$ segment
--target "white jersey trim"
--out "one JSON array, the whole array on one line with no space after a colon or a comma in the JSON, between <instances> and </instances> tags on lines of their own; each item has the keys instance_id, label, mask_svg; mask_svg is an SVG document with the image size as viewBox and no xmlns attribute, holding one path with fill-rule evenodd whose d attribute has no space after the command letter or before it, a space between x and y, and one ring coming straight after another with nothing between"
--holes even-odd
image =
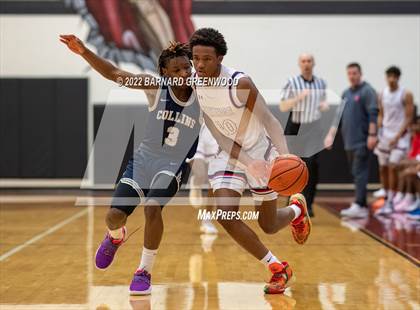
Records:
<instances>
[{"instance_id":1,"label":"white jersey trim","mask_svg":"<svg viewBox=\"0 0 420 310\"><path fill-rule=\"evenodd\" d=\"M237 108L242 108L246 106L246 102L244 103L241 102L238 97L237 94L238 91L237 86L233 86L233 87L229 89L231 98L233 105ZM245 74L240 72L235 76L234 81L238 81L242 78L249 77ZM242 90L244 91L248 91L248 96L250 91L251 90Z\"/></svg>"},{"instance_id":2,"label":"white jersey trim","mask_svg":"<svg viewBox=\"0 0 420 310\"><path fill-rule=\"evenodd\" d=\"M168 87L169 93L174 102L175 102L179 105L183 107L186 107L190 105L194 102L196 98L195 91L193 90L189 98L186 102L184 102L178 99L173 92L172 88L169 85Z\"/></svg>"},{"instance_id":3,"label":"white jersey trim","mask_svg":"<svg viewBox=\"0 0 420 310\"><path fill-rule=\"evenodd\" d=\"M160 88L156 90L156 93L155 98L153 104L148 106L149 113L150 112L151 112L155 110L158 104L158 102L160 99L162 91L162 88Z\"/></svg>"}]
</instances>

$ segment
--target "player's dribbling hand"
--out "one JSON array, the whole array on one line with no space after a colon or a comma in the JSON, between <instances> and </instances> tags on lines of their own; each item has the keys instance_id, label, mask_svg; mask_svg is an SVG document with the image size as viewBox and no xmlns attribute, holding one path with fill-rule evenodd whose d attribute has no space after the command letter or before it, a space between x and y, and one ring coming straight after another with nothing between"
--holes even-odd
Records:
<instances>
[{"instance_id":1,"label":"player's dribbling hand","mask_svg":"<svg viewBox=\"0 0 420 310\"><path fill-rule=\"evenodd\" d=\"M263 184L267 184L270 172L270 168L271 166L267 161L263 160L253 160L247 167L247 172L253 176L257 181Z\"/></svg>"},{"instance_id":2,"label":"player's dribbling hand","mask_svg":"<svg viewBox=\"0 0 420 310\"><path fill-rule=\"evenodd\" d=\"M82 41L74 35L60 35L60 41L65 44L66 44L69 49L75 53L79 55L82 55L85 51L86 49Z\"/></svg>"}]
</instances>

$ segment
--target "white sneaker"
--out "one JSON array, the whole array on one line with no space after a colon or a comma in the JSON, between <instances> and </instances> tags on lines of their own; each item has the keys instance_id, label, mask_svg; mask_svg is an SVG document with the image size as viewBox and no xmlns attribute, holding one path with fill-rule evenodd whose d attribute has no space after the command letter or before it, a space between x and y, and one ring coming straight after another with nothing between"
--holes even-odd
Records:
<instances>
[{"instance_id":1,"label":"white sneaker","mask_svg":"<svg viewBox=\"0 0 420 310\"><path fill-rule=\"evenodd\" d=\"M393 205L391 200L386 200L386 201L383 207L377 210L376 209L375 215L388 215L394 212L394 210Z\"/></svg>"},{"instance_id":2,"label":"white sneaker","mask_svg":"<svg viewBox=\"0 0 420 310\"><path fill-rule=\"evenodd\" d=\"M373 196L376 198L381 198L386 197L386 193L385 189L382 188L378 190L374 192L373 191Z\"/></svg>"},{"instance_id":3,"label":"white sneaker","mask_svg":"<svg viewBox=\"0 0 420 310\"><path fill-rule=\"evenodd\" d=\"M420 199L417 198L417 199L413 201L410 205L405 206L404 211L405 212L409 212L407 213L411 212L420 207Z\"/></svg>"},{"instance_id":4,"label":"white sneaker","mask_svg":"<svg viewBox=\"0 0 420 310\"><path fill-rule=\"evenodd\" d=\"M210 222L204 221L201 223L200 230L200 231L206 234L217 234L218 232L217 228Z\"/></svg>"},{"instance_id":5,"label":"white sneaker","mask_svg":"<svg viewBox=\"0 0 420 310\"><path fill-rule=\"evenodd\" d=\"M396 212L409 212L413 210L410 207L416 200L414 195L409 193L407 194L406 194L403 200L401 200L398 204L394 205L394 208Z\"/></svg>"},{"instance_id":6,"label":"white sneaker","mask_svg":"<svg viewBox=\"0 0 420 310\"><path fill-rule=\"evenodd\" d=\"M397 192L392 201L395 207L395 205L396 205L404 199L405 195L401 192Z\"/></svg>"},{"instance_id":7,"label":"white sneaker","mask_svg":"<svg viewBox=\"0 0 420 310\"><path fill-rule=\"evenodd\" d=\"M340 211L340 215L344 217L359 218L363 218L368 216L369 214L369 212L367 208L361 206L356 203L352 203L350 207L346 209L344 209Z\"/></svg>"}]
</instances>

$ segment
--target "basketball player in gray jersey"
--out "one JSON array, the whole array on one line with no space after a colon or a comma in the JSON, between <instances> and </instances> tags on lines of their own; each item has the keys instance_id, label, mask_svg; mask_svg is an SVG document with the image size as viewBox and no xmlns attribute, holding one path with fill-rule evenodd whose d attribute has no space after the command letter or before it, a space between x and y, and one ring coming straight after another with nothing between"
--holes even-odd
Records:
<instances>
[{"instance_id":1,"label":"basketball player in gray jersey","mask_svg":"<svg viewBox=\"0 0 420 310\"><path fill-rule=\"evenodd\" d=\"M118 249L123 243L127 234L125 226L128 217L140 203L144 205L145 219L144 244L140 265L136 271L130 286L130 294L139 295L151 294L151 272L163 232L162 208L177 192L180 186L182 176L185 175L186 162L194 156L198 141L198 137L201 126L201 113L193 90L184 83L179 86L160 86L158 82L146 84L140 81L151 80L156 78L146 74L135 75L117 68L104 59L97 56L91 51L76 37L72 35L63 35L59 38L72 51L81 56L97 71L107 79L118 82L121 78L125 81L136 77L139 83L125 85L129 87L146 91L149 101L149 112L147 131L144 139L128 164L124 173L115 190L112 204L106 216L106 222L108 230L104 239L96 252L95 264L98 269L105 269L111 264ZM173 43L167 49L163 50L159 58L159 72L161 76L170 78L174 77L186 79L191 76L190 52L187 46L179 43Z\"/></svg>"}]
</instances>

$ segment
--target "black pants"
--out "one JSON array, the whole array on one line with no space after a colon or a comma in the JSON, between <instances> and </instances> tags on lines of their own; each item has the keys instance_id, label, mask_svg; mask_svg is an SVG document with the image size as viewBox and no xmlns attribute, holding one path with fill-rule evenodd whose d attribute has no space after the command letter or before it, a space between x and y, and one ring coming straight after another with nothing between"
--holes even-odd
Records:
<instances>
[{"instance_id":1,"label":"black pants","mask_svg":"<svg viewBox=\"0 0 420 310\"><path fill-rule=\"evenodd\" d=\"M316 192L316 187L318 183L319 173L318 175L319 167L319 160L318 162L319 157L318 153L310 157L304 158L302 158L305 162L307 166L309 174L309 177L308 182L306 186L302 192L306 199L308 210L312 210L312 206Z\"/></svg>"},{"instance_id":2,"label":"black pants","mask_svg":"<svg viewBox=\"0 0 420 310\"><path fill-rule=\"evenodd\" d=\"M351 168L351 172L354 180L355 188L355 202L363 207L367 207L366 201L367 191L367 187L369 175L369 161L371 152L365 147L361 147L355 150L347 151L347 158L349 162Z\"/></svg>"},{"instance_id":3,"label":"black pants","mask_svg":"<svg viewBox=\"0 0 420 310\"><path fill-rule=\"evenodd\" d=\"M302 193L306 198L308 210L312 211L312 206L316 192L316 188L319 180L319 153L317 153L309 157L302 157L302 160L304 160L308 168L309 176L308 182ZM285 136L292 136L301 135L309 137L312 133L316 133L322 136L323 132L320 119L316 121L309 123L301 124L292 122L290 113L285 130ZM299 154L306 145L301 145L305 142L302 142L297 145L289 145L290 151L295 154Z\"/></svg>"}]
</instances>

